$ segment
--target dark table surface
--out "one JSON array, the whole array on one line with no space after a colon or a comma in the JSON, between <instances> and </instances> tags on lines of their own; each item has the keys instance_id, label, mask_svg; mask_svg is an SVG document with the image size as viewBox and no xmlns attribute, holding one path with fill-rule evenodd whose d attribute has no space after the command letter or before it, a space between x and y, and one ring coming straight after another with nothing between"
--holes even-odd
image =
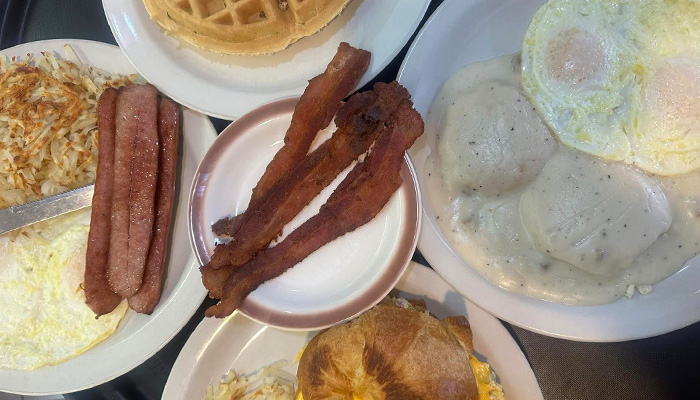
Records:
<instances>
[{"instance_id":1,"label":"dark table surface","mask_svg":"<svg viewBox=\"0 0 700 400\"><path fill-rule=\"evenodd\" d=\"M700 323L657 337L620 343L581 343L547 337L527 331L504 322L506 327L517 341L531 364L546 400L630 399L700 399ZM73 38L93 40L116 44L103 13L101 2L97 0L0 0L0 49L31 41L59 38ZM180 350L204 315L204 310L209 304L206 300L185 327L159 352L140 366L121 377L92 389L64 395L68 400L97 400L106 399L151 400L160 399L168 376ZM393 81L408 48L408 43L392 63L372 81ZM228 121L212 119L218 132L227 127ZM433 0L424 19L428 18L442 1ZM413 260L429 265L417 251Z\"/></svg>"}]
</instances>

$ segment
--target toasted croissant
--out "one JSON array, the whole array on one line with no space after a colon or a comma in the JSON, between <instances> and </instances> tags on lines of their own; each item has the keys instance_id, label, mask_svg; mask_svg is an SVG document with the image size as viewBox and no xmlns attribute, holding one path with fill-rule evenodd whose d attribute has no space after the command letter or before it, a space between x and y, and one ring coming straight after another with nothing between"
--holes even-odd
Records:
<instances>
[{"instance_id":1,"label":"toasted croissant","mask_svg":"<svg viewBox=\"0 0 700 400\"><path fill-rule=\"evenodd\" d=\"M422 306L405 308L390 302L383 302L351 322L325 330L311 340L300 359L297 375L304 400L353 400L353 395L363 400L467 400L478 399L477 385L470 365L470 356L473 352L472 333L465 317L449 317L441 321L421 310Z\"/></svg>"}]
</instances>

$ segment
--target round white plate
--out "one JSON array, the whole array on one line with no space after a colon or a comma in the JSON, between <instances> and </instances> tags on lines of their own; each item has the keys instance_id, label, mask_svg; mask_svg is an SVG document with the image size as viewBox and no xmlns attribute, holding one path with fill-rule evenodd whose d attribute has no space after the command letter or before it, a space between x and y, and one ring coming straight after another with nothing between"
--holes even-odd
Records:
<instances>
[{"instance_id":1,"label":"round white plate","mask_svg":"<svg viewBox=\"0 0 700 400\"><path fill-rule=\"evenodd\" d=\"M317 332L294 332L280 330L254 322L236 313L224 320L204 319L190 337L177 358L164 389L163 400L178 400L202 398L208 386L218 384L222 376L232 369L239 373L248 374L281 359L289 361L284 371L296 375L297 364L293 363L299 351ZM468 317L473 333L474 346L477 357L488 362L496 372L508 400L537 400L543 397L533 372L517 344L499 321L471 303L457 293L433 271L413 261L396 287L401 297L426 299L430 311L440 318L452 315L464 315Z\"/></svg>"},{"instance_id":2,"label":"round white plate","mask_svg":"<svg viewBox=\"0 0 700 400\"><path fill-rule=\"evenodd\" d=\"M696 257L687 263L683 270L654 286L653 291L646 296L636 295L630 300L625 298L610 304L590 307L570 306L547 302L508 292L490 283L452 251L441 233L428 197L424 201L424 218L418 246L432 267L465 296L497 317L524 328L546 335L574 340L607 342L629 340L662 334L700 321L700 292L697 287L700 280L700 258ZM524 34L534 13L544 4L544 0L446 0L426 23L409 50L399 73L399 80L411 93L416 109L425 115L444 82L461 67L470 63L520 51ZM424 165L430 151L426 141L415 143L410 152L420 182L424 177ZM426 126L426 135L431 134L431 128Z\"/></svg>"},{"instance_id":3,"label":"round white plate","mask_svg":"<svg viewBox=\"0 0 700 400\"><path fill-rule=\"evenodd\" d=\"M240 309L242 313L265 324L292 329L320 329L357 315L379 302L395 285L412 257L420 228L420 195L411 163L407 156L401 172L403 183L380 213L370 222L322 247L279 277L265 283L247 297ZM215 239L210 226L221 217L240 214L247 206L253 188L282 144L298 97L273 102L259 108L235 121L222 132L203 159L193 180L189 207L192 246L202 264L208 262L215 246ZM283 237L316 213L352 167L348 167L284 228ZM331 135L334 129L332 124L321 132L312 146L314 148Z\"/></svg>"},{"instance_id":4,"label":"round white plate","mask_svg":"<svg viewBox=\"0 0 700 400\"><path fill-rule=\"evenodd\" d=\"M256 56L223 55L203 50L164 32L149 16L141 0L102 0L105 13L116 40L140 73L163 92L184 105L212 116L232 120L265 103L285 97L301 95L309 80L322 72L335 53L339 43L345 41L353 46L370 51L373 59L358 88L368 82L387 66L414 33L428 6L430 0L353 0L341 14L318 33L300 40L281 52L270 55Z\"/></svg>"},{"instance_id":5,"label":"round white plate","mask_svg":"<svg viewBox=\"0 0 700 400\"><path fill-rule=\"evenodd\" d=\"M184 325L198 308L206 294L201 282L197 261L189 248L186 209L189 186L198 164L215 138L216 132L208 118L198 113L183 109L183 135L181 142L180 174L176 194L177 198L166 277L160 302L151 315L140 314L129 310L113 335L81 355L56 366L43 367L34 371L23 371L0 369L0 391L31 395L65 393L85 389L111 380L129 371L143 362L164 346ZM59 39L28 43L0 51L4 55L24 57L29 53L48 51L64 56L63 47L68 42L82 62L109 71L124 74L135 73L134 69L118 47L103 43L81 40Z\"/></svg>"}]
</instances>

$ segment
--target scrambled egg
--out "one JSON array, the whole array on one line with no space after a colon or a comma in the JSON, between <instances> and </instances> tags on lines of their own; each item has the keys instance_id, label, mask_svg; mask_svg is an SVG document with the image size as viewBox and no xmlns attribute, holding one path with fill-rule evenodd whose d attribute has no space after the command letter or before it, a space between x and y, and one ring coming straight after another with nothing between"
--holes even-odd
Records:
<instances>
[{"instance_id":1,"label":"scrambled egg","mask_svg":"<svg viewBox=\"0 0 700 400\"><path fill-rule=\"evenodd\" d=\"M0 253L3 257L0 267L0 307L3 311L0 315L0 367L25 370L32 370L47 365L54 365L76 356L91 348L114 332L129 306L124 301L113 312L96 319L94 313L87 307L81 285L83 280L90 213L90 208L29 227L19 231L10 232L0 236Z\"/></svg>"}]
</instances>

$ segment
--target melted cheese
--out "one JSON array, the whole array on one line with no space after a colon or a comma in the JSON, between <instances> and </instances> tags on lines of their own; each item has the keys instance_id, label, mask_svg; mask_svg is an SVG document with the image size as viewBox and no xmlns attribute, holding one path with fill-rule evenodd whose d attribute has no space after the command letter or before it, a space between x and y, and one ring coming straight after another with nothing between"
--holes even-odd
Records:
<instances>
[{"instance_id":1,"label":"melted cheese","mask_svg":"<svg viewBox=\"0 0 700 400\"><path fill-rule=\"evenodd\" d=\"M501 385L495 382L492 376L492 372L489 364L484 362L479 361L473 354L470 358L470 363L476 380L479 397L479 400L505 400Z\"/></svg>"}]
</instances>

